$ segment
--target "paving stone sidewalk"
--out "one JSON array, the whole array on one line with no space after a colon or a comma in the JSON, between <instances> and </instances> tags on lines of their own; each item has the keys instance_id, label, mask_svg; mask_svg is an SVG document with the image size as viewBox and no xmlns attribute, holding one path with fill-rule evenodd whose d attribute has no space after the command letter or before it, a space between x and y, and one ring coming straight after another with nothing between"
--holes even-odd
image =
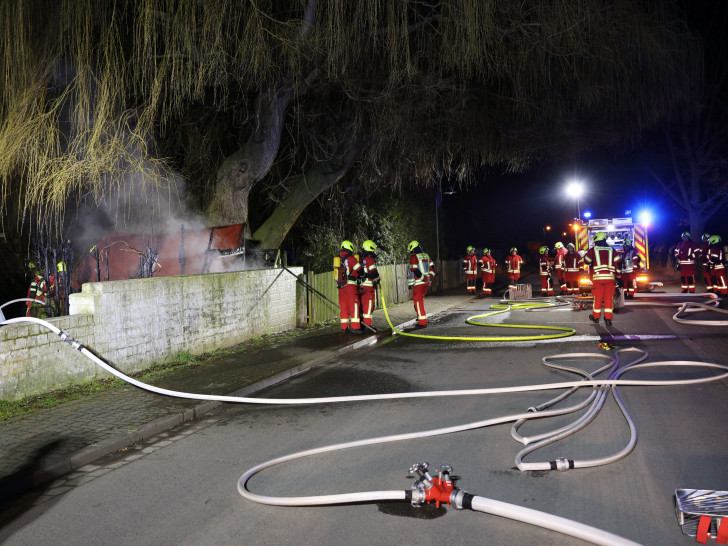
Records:
<instances>
[{"instance_id":1,"label":"paving stone sidewalk","mask_svg":"<svg viewBox=\"0 0 728 546\"><path fill-rule=\"evenodd\" d=\"M166 397L128 386L62 404L58 406L0 422L0 503L40 484L74 471L109 453L128 446L209 412L220 403ZM374 335L358 336L341 333L338 323L323 327L307 329L294 336L283 336L260 346L248 347L213 358L201 365L188 367L168 373L153 382L155 386L186 392L246 396L312 367L330 362L345 352L373 343ZM428 297L426 302L427 313L435 315L473 299L462 289ZM388 305L389 318L396 327L403 328L415 322L412 302ZM391 334L382 310L376 310L374 319L378 339Z\"/></svg>"}]
</instances>

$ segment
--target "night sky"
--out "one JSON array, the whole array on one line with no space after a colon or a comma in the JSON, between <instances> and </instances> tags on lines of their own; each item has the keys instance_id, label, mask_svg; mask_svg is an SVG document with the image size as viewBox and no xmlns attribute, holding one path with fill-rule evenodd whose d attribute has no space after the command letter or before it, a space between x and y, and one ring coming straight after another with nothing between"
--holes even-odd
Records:
<instances>
[{"instance_id":1,"label":"night sky","mask_svg":"<svg viewBox=\"0 0 728 546\"><path fill-rule=\"evenodd\" d=\"M651 245L664 244L668 246L680 241L680 232L690 229L687 224L681 222L685 214L664 192L656 181L649 176L642 166L642 156L639 150L616 155L593 156L576 162L565 162L562 166L551 163L542 165L522 174L504 175L485 175L478 184L465 189L455 189L455 194L443 196L442 203L447 245L450 251L450 258L455 258L464 251L465 246L500 248L521 247L532 241L543 241L553 248L555 242L562 239L565 245L569 237L561 236L577 213L577 202L566 193L567 183L573 178L581 179L586 190L579 203L581 212L591 211L593 218L627 217L629 210L634 218L644 209L651 211L653 221L648 233ZM718 212L708 223L706 231L728 238L728 214ZM550 233L543 229L548 225L553 226Z\"/></svg>"}]
</instances>

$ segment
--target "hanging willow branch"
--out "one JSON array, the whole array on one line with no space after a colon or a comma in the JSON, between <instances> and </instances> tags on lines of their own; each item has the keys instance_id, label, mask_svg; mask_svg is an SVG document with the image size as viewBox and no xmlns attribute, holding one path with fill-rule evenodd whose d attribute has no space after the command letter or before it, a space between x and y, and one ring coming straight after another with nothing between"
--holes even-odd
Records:
<instances>
[{"instance_id":1,"label":"hanging willow branch","mask_svg":"<svg viewBox=\"0 0 728 546\"><path fill-rule=\"evenodd\" d=\"M30 0L0 3L0 70L4 83L0 91L0 207L16 206L27 220L29 213L60 218L71 199L99 201L130 189L166 193L174 191L176 167L200 174L206 188L215 178L214 170L231 150L214 124L202 139L205 147L177 142L182 120L199 106L224 117L251 119L252 95L285 79L293 90L295 107L288 110L288 134L299 140L286 144L294 164L283 171L295 172L320 157L319 143L332 131L331 120L350 129L356 141L364 143L359 162L361 178L398 183L452 170L453 175L464 179L475 166L505 163L516 168L566 142L611 143L630 138L694 95L701 68L698 45L674 15L672 1L534 0L507 2L492 0L394 1L306 0ZM313 83L304 80L313 70L320 74Z\"/></svg>"}]
</instances>

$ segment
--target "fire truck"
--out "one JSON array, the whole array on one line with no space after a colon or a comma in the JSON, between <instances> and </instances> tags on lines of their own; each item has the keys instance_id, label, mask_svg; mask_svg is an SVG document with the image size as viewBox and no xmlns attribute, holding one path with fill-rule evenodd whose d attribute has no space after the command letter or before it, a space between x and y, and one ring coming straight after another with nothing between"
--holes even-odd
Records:
<instances>
[{"instance_id":1,"label":"fire truck","mask_svg":"<svg viewBox=\"0 0 728 546\"><path fill-rule=\"evenodd\" d=\"M591 219L586 223L580 223L575 225L576 250L580 255L584 256L589 248L593 246L594 235L598 232L604 232L607 236L607 243L621 253L625 242L630 240L632 245L635 248L641 259L641 270L637 278L637 291L652 291L657 286L662 286L662 282L650 281L649 276L649 262L647 228L645 224L635 223L631 217L626 218ZM580 280L580 287L582 291L591 291L592 281L586 276Z\"/></svg>"}]
</instances>

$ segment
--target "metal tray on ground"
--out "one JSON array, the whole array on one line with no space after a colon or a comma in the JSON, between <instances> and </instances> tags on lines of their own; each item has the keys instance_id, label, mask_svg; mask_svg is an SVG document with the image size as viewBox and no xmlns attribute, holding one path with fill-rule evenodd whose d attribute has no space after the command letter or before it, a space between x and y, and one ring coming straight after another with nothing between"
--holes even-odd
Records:
<instances>
[{"instance_id":1,"label":"metal tray on ground","mask_svg":"<svg viewBox=\"0 0 728 546\"><path fill-rule=\"evenodd\" d=\"M718 527L723 517L728 517L728 491L688 489L675 489L675 502L676 516L684 534L692 537L696 537L701 516L709 516L711 520L707 535L713 538L717 536Z\"/></svg>"}]
</instances>

